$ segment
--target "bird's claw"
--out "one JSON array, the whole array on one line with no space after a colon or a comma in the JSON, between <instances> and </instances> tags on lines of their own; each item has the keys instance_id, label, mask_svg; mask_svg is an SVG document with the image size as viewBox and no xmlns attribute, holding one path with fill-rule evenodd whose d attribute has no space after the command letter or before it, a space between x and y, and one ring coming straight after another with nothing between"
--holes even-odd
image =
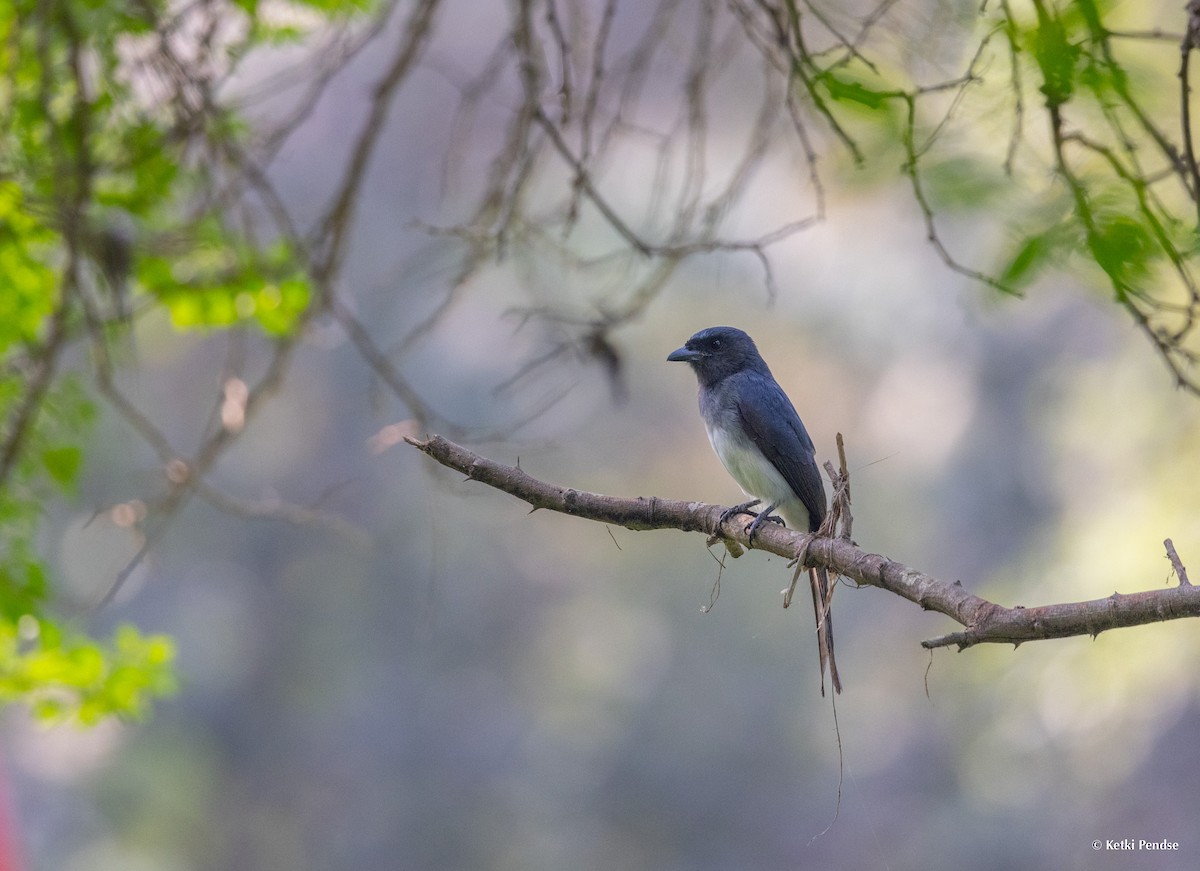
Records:
<instances>
[{"instance_id":1,"label":"bird's claw","mask_svg":"<svg viewBox=\"0 0 1200 871\"><path fill-rule=\"evenodd\" d=\"M727 508L720 514L719 521L722 525L735 516L741 514L749 515L754 519L743 528L748 535L749 543L753 545L754 536L764 522L770 522L777 523L781 526L785 525L783 519L770 513L776 507L775 503L770 505L763 511L757 512L750 510L753 506L760 504L762 500L756 499Z\"/></svg>"},{"instance_id":2,"label":"bird's claw","mask_svg":"<svg viewBox=\"0 0 1200 871\"><path fill-rule=\"evenodd\" d=\"M726 509L722 512L719 518L719 523L724 524L733 517L740 514L747 514L753 517L757 517L758 513L748 510L761 502L756 499L733 506Z\"/></svg>"},{"instance_id":3,"label":"bird's claw","mask_svg":"<svg viewBox=\"0 0 1200 871\"><path fill-rule=\"evenodd\" d=\"M756 533L764 522L771 522L779 524L781 526L785 525L783 519L775 515L771 515L766 511L755 514L754 520L744 528L748 536L749 545L753 545L754 537Z\"/></svg>"}]
</instances>

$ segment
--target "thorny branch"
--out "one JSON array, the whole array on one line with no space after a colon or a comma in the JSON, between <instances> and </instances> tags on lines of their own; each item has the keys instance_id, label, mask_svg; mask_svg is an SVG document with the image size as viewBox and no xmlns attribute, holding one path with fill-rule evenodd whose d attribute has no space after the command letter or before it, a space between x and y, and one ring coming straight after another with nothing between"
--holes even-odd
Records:
<instances>
[{"instance_id":1,"label":"thorny branch","mask_svg":"<svg viewBox=\"0 0 1200 871\"><path fill-rule=\"evenodd\" d=\"M965 628L921 642L926 649L955 646L960 650L982 643L1012 643L1085 635L1095 636L1109 629L1135 626L1200 615L1200 589L1182 581L1176 587L1125 594L1116 593L1096 600L1031 607L1004 607L967 592L961 583L944 581L880 555L866 552L846 537L809 536L768 523L756 533L753 547L793 560L801 553L804 566L824 567L862 585L878 587L955 620ZM695 532L727 542L734 556L751 547L743 525L735 517L721 524L722 506L645 497L632 498L602 495L546 483L519 469L490 460L434 434L426 439L405 438L409 443L442 465L539 508L637 531L668 529ZM835 499L849 500L848 475L835 490Z\"/></svg>"}]
</instances>

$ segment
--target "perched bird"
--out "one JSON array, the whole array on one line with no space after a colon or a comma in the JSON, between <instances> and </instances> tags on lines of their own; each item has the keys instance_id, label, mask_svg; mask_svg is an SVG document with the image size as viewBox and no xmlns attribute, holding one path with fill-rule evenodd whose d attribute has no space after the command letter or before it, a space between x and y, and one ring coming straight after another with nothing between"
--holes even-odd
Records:
<instances>
[{"instance_id":1,"label":"perched bird","mask_svg":"<svg viewBox=\"0 0 1200 871\"><path fill-rule=\"evenodd\" d=\"M751 539L765 521L782 522L796 530L816 533L826 513L826 494L816 461L814 445L792 404L775 379L750 336L737 328L722 326L703 329L667 357L667 361L688 362L699 380L699 407L712 447L730 475L752 500L726 510L721 521L741 512L755 517L746 528ZM821 668L821 691L823 695L826 663L836 692L842 692L836 665L829 602L829 579L826 569L809 569L815 609ZM756 514L748 509L765 502L765 507ZM771 514L777 510L784 520Z\"/></svg>"}]
</instances>

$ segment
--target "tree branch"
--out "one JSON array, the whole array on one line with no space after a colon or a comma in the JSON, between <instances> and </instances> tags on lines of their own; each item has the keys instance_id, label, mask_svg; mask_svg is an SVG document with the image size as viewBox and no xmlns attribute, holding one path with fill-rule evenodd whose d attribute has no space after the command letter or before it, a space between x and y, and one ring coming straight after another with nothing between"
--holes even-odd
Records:
<instances>
[{"instance_id":1,"label":"tree branch","mask_svg":"<svg viewBox=\"0 0 1200 871\"><path fill-rule=\"evenodd\" d=\"M385 74L374 87L368 120L359 134L346 169L346 173L330 208L323 218L314 237L314 247L320 247L321 255L315 270L324 289L332 286L346 254L346 243L359 193L365 180L368 166L378 144L394 96L413 68L428 40L440 0L420 0L404 27L404 36Z\"/></svg>"},{"instance_id":2,"label":"tree branch","mask_svg":"<svg viewBox=\"0 0 1200 871\"><path fill-rule=\"evenodd\" d=\"M1200 616L1200 587L1185 585L1130 594L1115 593L1104 599L1027 608L1018 605L1009 609L967 592L958 581L949 583L877 554L868 553L847 539L811 536L768 523L757 531L753 547L791 559L802 553L806 565L826 568L863 585L876 586L956 620L965 629L921 642L926 649L956 645L960 650L982 643L1011 643L1083 635L1097 636L1103 630ZM725 542L734 555L751 546L742 524L736 518L721 524L722 506L647 497L630 498L603 495L542 482L518 468L492 461L435 434L424 440L405 440L439 463L539 508L636 530L669 529L702 533Z\"/></svg>"}]
</instances>

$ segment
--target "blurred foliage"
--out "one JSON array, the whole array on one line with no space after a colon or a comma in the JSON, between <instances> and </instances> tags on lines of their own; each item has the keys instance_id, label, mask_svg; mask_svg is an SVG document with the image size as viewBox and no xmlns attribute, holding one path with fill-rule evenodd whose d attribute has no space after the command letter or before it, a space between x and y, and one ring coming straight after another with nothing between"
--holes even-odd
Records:
<instances>
[{"instance_id":1,"label":"blurred foliage","mask_svg":"<svg viewBox=\"0 0 1200 871\"><path fill-rule=\"evenodd\" d=\"M1196 23L1172 6L1173 21L1152 3L1136 7L1108 0L1002 2L985 4L974 24L961 30L956 57L930 58L929 67L958 69L940 77L915 74L925 65L892 55L879 40L850 40L830 25L832 48L811 50L812 33L801 38L796 4L787 4L794 23L783 50L791 61L791 86L806 94L860 177L886 182L888 161L900 155L931 240L949 267L1005 293L1022 293L1047 273L1068 273L1106 288L1149 340L1180 386L1200 394L1195 367L1200 347L1194 328L1200 320L1200 289L1194 277L1200 180L1190 127L1191 82L1188 72ZM951 217L965 212L982 226L1004 227L1008 241L988 252L960 255L947 228Z\"/></svg>"},{"instance_id":2,"label":"blurred foliage","mask_svg":"<svg viewBox=\"0 0 1200 871\"><path fill-rule=\"evenodd\" d=\"M268 334L283 335L292 330L309 305L310 291L306 273L297 267L295 254L287 244L278 244L263 253L239 240L225 238L221 227L210 221L196 237L198 245L181 257L150 256L139 259L137 275L141 286L165 304L177 329L222 328L252 319Z\"/></svg>"},{"instance_id":3,"label":"blurred foliage","mask_svg":"<svg viewBox=\"0 0 1200 871\"><path fill-rule=\"evenodd\" d=\"M248 134L235 115L216 106L212 95L240 59L259 45L299 40L325 21L361 12L365 5L351 0L305 0L308 16L273 17L255 0L194 6L164 2L98 3L87 0L19 0L0 7L0 248L0 673L0 700L27 702L38 715L95 722L105 716L140 717L153 698L173 691L173 646L169 638L122 626L110 640L100 640L54 615L51 571L36 542L45 500L73 496L95 408L79 381L58 371L66 348L83 340L102 359L112 335L133 314L162 304L178 329L209 329L249 323L276 337L290 332L311 303L308 281L288 244L256 241L230 219L228 208L237 197L219 159Z\"/></svg>"},{"instance_id":4,"label":"blurred foliage","mask_svg":"<svg viewBox=\"0 0 1200 871\"><path fill-rule=\"evenodd\" d=\"M1007 81L1013 125L1006 147L1005 169L1028 191L1014 204L1010 225L1016 231L1008 254L1002 257L999 279L1014 290L1027 287L1048 270L1071 270L1086 277L1085 263L1148 337L1181 386L1197 392L1192 367L1196 357L1192 324L1200 298L1191 270L1198 194L1189 167L1196 165L1188 130L1178 143L1176 131L1188 124L1188 117L1177 118L1179 105L1190 101L1185 62L1180 93L1179 49L1186 60L1192 49L1183 33L1189 26L1184 14L1173 23L1139 18L1121 3L1085 0L1057 5L1036 0L1029 4L999 4L999 21L1011 56ZM1040 130L1021 117L1041 110Z\"/></svg>"},{"instance_id":5,"label":"blurred foliage","mask_svg":"<svg viewBox=\"0 0 1200 871\"><path fill-rule=\"evenodd\" d=\"M176 685L171 666L175 654L172 641L163 635L146 636L128 624L119 628L110 643L103 645L65 629L52 619L37 619L27 612L15 621L0 621L0 700L28 703L36 716L48 719L74 718L87 725L109 716L136 718L145 715L150 699L172 692Z\"/></svg>"}]
</instances>

